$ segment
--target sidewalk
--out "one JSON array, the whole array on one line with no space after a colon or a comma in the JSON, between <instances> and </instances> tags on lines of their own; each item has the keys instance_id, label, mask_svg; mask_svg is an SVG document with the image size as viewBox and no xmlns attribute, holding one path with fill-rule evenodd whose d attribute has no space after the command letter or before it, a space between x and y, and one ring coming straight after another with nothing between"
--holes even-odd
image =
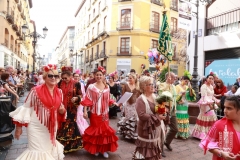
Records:
<instances>
[{"instance_id":1,"label":"sidewalk","mask_svg":"<svg viewBox=\"0 0 240 160\"><path fill-rule=\"evenodd\" d=\"M173 151L168 151L164 146L164 150L167 157L162 159L165 160L210 160L212 156L209 152L205 155L204 155L202 150L198 147L198 145L200 141L196 139L190 137L190 138L186 140L178 139L174 139L171 145L173 149ZM26 129L27 128L23 127L23 133L20 138L20 140L13 140L12 145L7 145L11 148L3 152L0 152L0 160L15 160L27 147L27 138ZM109 153L109 159L112 160L131 160L132 158L132 153L133 153L135 149L135 145L133 141L124 139L119 135L118 134L119 139L118 144L119 146L117 151L113 153ZM93 155L91 155L83 149L78 151L66 154L64 159L67 160L107 160L101 155L97 157ZM110 119L110 125L116 130L117 130L117 126L118 118L114 119ZM19 106L23 104L28 93L27 91L24 96L20 98L20 103L17 105ZM192 130L194 125L190 125L190 130ZM13 134L14 136L14 132L13 130Z\"/></svg>"}]
</instances>

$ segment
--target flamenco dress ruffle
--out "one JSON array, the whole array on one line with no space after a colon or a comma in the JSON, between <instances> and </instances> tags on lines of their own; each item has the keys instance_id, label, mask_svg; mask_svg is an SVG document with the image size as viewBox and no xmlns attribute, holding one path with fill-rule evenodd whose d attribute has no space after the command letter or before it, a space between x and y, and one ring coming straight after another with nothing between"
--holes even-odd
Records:
<instances>
[{"instance_id":1,"label":"flamenco dress ruffle","mask_svg":"<svg viewBox=\"0 0 240 160\"><path fill-rule=\"evenodd\" d=\"M118 146L117 142L118 138L115 134L115 130L113 129L109 126L109 122L108 115L105 115L104 117L101 115L93 114L92 112L90 119L90 125L85 131L83 137L83 143L84 149L88 151L89 153L93 154L98 153L96 152L103 153L109 151L113 152L117 150Z\"/></svg>"},{"instance_id":2,"label":"flamenco dress ruffle","mask_svg":"<svg viewBox=\"0 0 240 160\"><path fill-rule=\"evenodd\" d=\"M176 137L187 138L188 138L190 134L189 131L189 122L188 107L187 103L183 103L185 104L178 104L176 109L177 109L176 113L178 128L178 132L176 136Z\"/></svg>"},{"instance_id":3,"label":"flamenco dress ruffle","mask_svg":"<svg viewBox=\"0 0 240 160\"><path fill-rule=\"evenodd\" d=\"M141 140L141 138L139 138L135 141L136 149L134 153L134 158L135 160L139 159L152 160L157 160L161 159L161 151L160 147L162 145L158 142L153 141L153 139L148 139L148 142L146 141ZM152 131L153 133L156 128L157 125L158 127L160 123L161 123L158 118L157 119L155 115L151 115L151 116L148 120L144 125L143 128L143 132L151 133ZM157 139L159 138L159 140L161 139L159 136Z\"/></svg>"},{"instance_id":4,"label":"flamenco dress ruffle","mask_svg":"<svg viewBox=\"0 0 240 160\"><path fill-rule=\"evenodd\" d=\"M209 106L208 104L213 103L215 102L212 100L203 101L201 98L198 102L198 103L200 106L200 113L197 118L196 123L193 130L192 135L194 137L200 139L204 139L206 136L208 132L213 125L217 120L217 117L214 111L213 110L209 111L208 112ZM208 111L207 113L205 112Z\"/></svg>"}]
</instances>

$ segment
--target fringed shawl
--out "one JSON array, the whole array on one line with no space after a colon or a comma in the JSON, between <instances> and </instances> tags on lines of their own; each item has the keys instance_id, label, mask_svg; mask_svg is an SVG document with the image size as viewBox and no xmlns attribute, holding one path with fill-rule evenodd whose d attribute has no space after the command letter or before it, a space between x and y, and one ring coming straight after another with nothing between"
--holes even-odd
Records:
<instances>
[{"instance_id":1,"label":"fringed shawl","mask_svg":"<svg viewBox=\"0 0 240 160\"><path fill-rule=\"evenodd\" d=\"M45 84L44 84L33 88L32 91L31 102L30 106L33 107L36 112L37 116L39 119L40 123L47 127L49 131L50 135L50 138L54 146L56 144L55 141L55 133L57 129L57 122L64 121L64 115L60 115L58 112L58 110L62 102L62 95L61 90L56 87L54 88L53 93L53 98L51 95L49 91L49 90ZM26 102L29 97L27 97L25 101Z\"/></svg>"}]
</instances>

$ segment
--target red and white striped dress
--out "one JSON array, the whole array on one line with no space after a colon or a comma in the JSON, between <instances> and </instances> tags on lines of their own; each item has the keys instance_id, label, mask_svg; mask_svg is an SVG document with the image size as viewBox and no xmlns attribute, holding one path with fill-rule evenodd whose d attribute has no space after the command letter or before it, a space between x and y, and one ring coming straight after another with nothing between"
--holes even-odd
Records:
<instances>
[{"instance_id":1,"label":"red and white striped dress","mask_svg":"<svg viewBox=\"0 0 240 160\"><path fill-rule=\"evenodd\" d=\"M109 151L113 152L117 150L118 145L117 142L118 138L115 134L116 131L109 126L109 119L108 114L109 110L109 106L113 104L115 102L114 101L110 99L110 90L108 86L103 90L102 91L97 88L94 84L90 84L87 90L85 98L81 103L81 105L91 107L90 125L85 131L83 137L83 148L92 154L98 153L96 152L103 153Z\"/></svg>"}]
</instances>

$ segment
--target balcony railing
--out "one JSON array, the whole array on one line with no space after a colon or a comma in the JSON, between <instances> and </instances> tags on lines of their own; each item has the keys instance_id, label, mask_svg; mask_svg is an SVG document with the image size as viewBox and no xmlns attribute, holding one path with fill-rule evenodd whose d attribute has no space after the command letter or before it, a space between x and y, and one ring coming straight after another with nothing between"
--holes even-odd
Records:
<instances>
[{"instance_id":1,"label":"balcony railing","mask_svg":"<svg viewBox=\"0 0 240 160\"><path fill-rule=\"evenodd\" d=\"M132 0L118 0L118 2L122 2L129 1L134 1Z\"/></svg>"},{"instance_id":2,"label":"balcony railing","mask_svg":"<svg viewBox=\"0 0 240 160\"><path fill-rule=\"evenodd\" d=\"M96 51L94 59L96 60L99 59L99 53L97 52Z\"/></svg>"},{"instance_id":3,"label":"balcony railing","mask_svg":"<svg viewBox=\"0 0 240 160\"><path fill-rule=\"evenodd\" d=\"M132 51L132 47L125 48L121 47L117 47L117 55L120 56L131 56L132 54L131 49Z\"/></svg>"},{"instance_id":4,"label":"balcony railing","mask_svg":"<svg viewBox=\"0 0 240 160\"><path fill-rule=\"evenodd\" d=\"M11 51L15 51L13 49L13 44L11 44L10 47Z\"/></svg>"},{"instance_id":5,"label":"balcony railing","mask_svg":"<svg viewBox=\"0 0 240 160\"><path fill-rule=\"evenodd\" d=\"M151 0L151 3L155 3L154 4L162 6L163 4L163 0Z\"/></svg>"},{"instance_id":6,"label":"balcony railing","mask_svg":"<svg viewBox=\"0 0 240 160\"><path fill-rule=\"evenodd\" d=\"M105 32L106 34L106 30L104 26L101 30L99 30L97 34L99 35L97 36L102 36Z\"/></svg>"},{"instance_id":7,"label":"balcony railing","mask_svg":"<svg viewBox=\"0 0 240 160\"><path fill-rule=\"evenodd\" d=\"M19 0L15 0L16 3L19 3Z\"/></svg>"},{"instance_id":8,"label":"balcony railing","mask_svg":"<svg viewBox=\"0 0 240 160\"><path fill-rule=\"evenodd\" d=\"M106 50L104 49L100 52L100 56L98 57L102 58L106 58L107 57L106 54Z\"/></svg>"},{"instance_id":9,"label":"balcony railing","mask_svg":"<svg viewBox=\"0 0 240 160\"><path fill-rule=\"evenodd\" d=\"M18 31L18 26L15 24L13 24L12 27L14 31Z\"/></svg>"},{"instance_id":10,"label":"balcony railing","mask_svg":"<svg viewBox=\"0 0 240 160\"><path fill-rule=\"evenodd\" d=\"M115 29L120 30L132 30L133 28L133 21L127 21L123 22L119 21L121 22L117 22L117 28Z\"/></svg>"},{"instance_id":11,"label":"balcony railing","mask_svg":"<svg viewBox=\"0 0 240 160\"><path fill-rule=\"evenodd\" d=\"M156 22L151 22L149 26L149 30L153 32L159 33L160 32L160 28L159 24L154 23Z\"/></svg>"},{"instance_id":12,"label":"balcony railing","mask_svg":"<svg viewBox=\"0 0 240 160\"><path fill-rule=\"evenodd\" d=\"M14 23L14 14L7 14L6 18L9 23L12 24Z\"/></svg>"},{"instance_id":13,"label":"balcony railing","mask_svg":"<svg viewBox=\"0 0 240 160\"><path fill-rule=\"evenodd\" d=\"M88 63L89 61L89 57L87 57L89 56L85 57L85 63Z\"/></svg>"},{"instance_id":14,"label":"balcony railing","mask_svg":"<svg viewBox=\"0 0 240 160\"><path fill-rule=\"evenodd\" d=\"M176 4L172 4L175 3L171 1L170 9L177 11L178 11L178 5Z\"/></svg>"},{"instance_id":15,"label":"balcony railing","mask_svg":"<svg viewBox=\"0 0 240 160\"><path fill-rule=\"evenodd\" d=\"M93 53L90 57L90 61L91 63L94 59L93 58Z\"/></svg>"},{"instance_id":16,"label":"balcony railing","mask_svg":"<svg viewBox=\"0 0 240 160\"><path fill-rule=\"evenodd\" d=\"M9 40L5 39L5 46L8 47L8 41Z\"/></svg>"}]
</instances>

